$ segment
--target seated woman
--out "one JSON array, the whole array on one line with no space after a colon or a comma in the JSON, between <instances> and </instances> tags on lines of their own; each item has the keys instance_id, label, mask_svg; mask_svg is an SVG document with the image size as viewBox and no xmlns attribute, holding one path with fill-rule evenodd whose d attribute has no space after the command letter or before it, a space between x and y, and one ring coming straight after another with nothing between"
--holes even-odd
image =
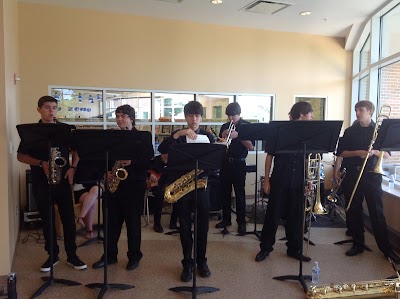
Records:
<instances>
[{"instance_id":1,"label":"seated woman","mask_svg":"<svg viewBox=\"0 0 400 299\"><path fill-rule=\"evenodd\" d=\"M97 200L99 196L101 197L102 193L102 189L96 184L82 184L83 188L74 192L75 199L75 203L81 203L82 205L81 211L77 219L77 223L86 229L85 239L89 239L93 238L93 221L95 216L97 204ZM100 195L99 193L99 187L100 189Z\"/></svg>"},{"instance_id":2,"label":"seated woman","mask_svg":"<svg viewBox=\"0 0 400 299\"><path fill-rule=\"evenodd\" d=\"M77 182L74 187L74 191L75 203L81 203L82 207L79 215L76 221L80 226L86 228L86 233L85 237L89 239L93 238L93 221L95 216L98 198L102 196L102 189L98 183L102 176L103 170L101 161L79 160L79 156L74 159L80 161L75 168L76 172L74 178L75 182Z\"/></svg>"}]
</instances>

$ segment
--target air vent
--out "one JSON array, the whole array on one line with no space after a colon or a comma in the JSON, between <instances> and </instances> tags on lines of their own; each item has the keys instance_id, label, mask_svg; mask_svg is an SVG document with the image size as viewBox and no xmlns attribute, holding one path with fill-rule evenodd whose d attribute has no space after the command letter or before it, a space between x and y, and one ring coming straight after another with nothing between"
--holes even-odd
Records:
<instances>
[{"instance_id":1,"label":"air vent","mask_svg":"<svg viewBox=\"0 0 400 299\"><path fill-rule=\"evenodd\" d=\"M259 0L253 2L241 9L241 10L249 12L265 14L271 14L271 15L283 10L284 9L285 9L293 4L275 2Z\"/></svg>"},{"instance_id":2,"label":"air vent","mask_svg":"<svg viewBox=\"0 0 400 299\"><path fill-rule=\"evenodd\" d=\"M160 1L169 2L176 3L180 3L184 1L185 0L157 0Z\"/></svg>"}]
</instances>

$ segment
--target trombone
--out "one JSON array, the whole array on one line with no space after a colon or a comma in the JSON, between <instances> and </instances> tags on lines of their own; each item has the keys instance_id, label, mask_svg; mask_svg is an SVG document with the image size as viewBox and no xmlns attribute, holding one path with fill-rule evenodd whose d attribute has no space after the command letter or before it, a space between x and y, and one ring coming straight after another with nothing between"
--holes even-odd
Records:
<instances>
[{"instance_id":1,"label":"trombone","mask_svg":"<svg viewBox=\"0 0 400 299\"><path fill-rule=\"evenodd\" d=\"M378 136L378 131L381 124L384 118L385 118L389 119L391 114L391 106L383 105L380 109L379 115L378 115L370 144L368 148L368 154L365 158L362 165L360 172L354 187L348 204L346 208L346 212L348 211L350 207L356 191L362 176L368 159L371 152L372 152L373 146ZM373 171L375 173L379 174L384 175L382 164L384 153L384 151L381 151L376 165ZM388 114L383 114L383 109L388 109Z\"/></svg>"},{"instance_id":2,"label":"trombone","mask_svg":"<svg viewBox=\"0 0 400 299\"><path fill-rule=\"evenodd\" d=\"M315 158L311 158L311 152L308 156L306 172L306 178L307 182L306 191L306 195L308 202L310 206L307 208L305 208L304 215L304 221L307 211L312 215L322 215L327 214L326 209L322 206L321 199L321 177L322 159L320 154L318 152L315 156ZM310 237L311 221L311 217L310 217L308 229L308 238L307 243L306 254L307 256L308 250ZM313 189L309 190L308 187L311 183Z\"/></svg>"}]
</instances>

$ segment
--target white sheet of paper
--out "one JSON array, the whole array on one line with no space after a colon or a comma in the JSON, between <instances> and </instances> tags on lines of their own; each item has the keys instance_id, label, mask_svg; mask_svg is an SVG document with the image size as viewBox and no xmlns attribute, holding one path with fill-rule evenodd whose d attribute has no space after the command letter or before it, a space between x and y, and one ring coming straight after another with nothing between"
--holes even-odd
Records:
<instances>
[{"instance_id":1,"label":"white sheet of paper","mask_svg":"<svg viewBox=\"0 0 400 299\"><path fill-rule=\"evenodd\" d=\"M189 143L210 143L209 139L208 139L207 135L200 135L198 134L196 139L192 139L187 136L186 137L186 142Z\"/></svg>"}]
</instances>

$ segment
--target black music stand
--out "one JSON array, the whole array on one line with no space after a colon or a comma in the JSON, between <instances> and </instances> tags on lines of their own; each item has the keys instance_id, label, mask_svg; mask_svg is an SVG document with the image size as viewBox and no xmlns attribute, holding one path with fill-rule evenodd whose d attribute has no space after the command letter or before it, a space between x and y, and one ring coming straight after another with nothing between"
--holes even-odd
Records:
<instances>
[{"instance_id":1,"label":"black music stand","mask_svg":"<svg viewBox=\"0 0 400 299\"><path fill-rule=\"evenodd\" d=\"M271 123L271 128L273 133L273 137L269 143L269 147L272 153L276 154L283 153L302 154L306 164L307 154L312 153L321 153L334 152L342 124L342 121L276 121ZM311 280L311 275L303 275L303 259L299 258L299 275L289 275L273 277L273 279L284 281L287 280L295 280L299 281L303 288L304 292L307 292L308 288L305 280ZM299 218L299 239L302 240L304 232L304 216L305 204L308 199L304 195L304 200L300 202L300 207L301 215ZM304 166L303 180L305 189L306 176L305 173L306 167ZM298 255L303 256L303 242Z\"/></svg>"},{"instance_id":2,"label":"black music stand","mask_svg":"<svg viewBox=\"0 0 400 299\"><path fill-rule=\"evenodd\" d=\"M95 182L98 187L97 204L97 236L85 241L77 247L82 247L87 246L96 242L101 242L105 239L101 235L101 226L100 222L101 216L100 210L101 204L100 206L101 198L101 183L104 170L104 166L98 167L102 164L103 160L96 161L91 159L87 157L79 157L79 161L75 175L74 179L79 183L85 184L86 183L90 184ZM90 170L89 172L86 170Z\"/></svg>"},{"instance_id":3,"label":"black music stand","mask_svg":"<svg viewBox=\"0 0 400 299\"><path fill-rule=\"evenodd\" d=\"M64 124L58 124L36 123L34 124L27 124L17 125L17 129L21 139L21 142L27 150L29 152L37 153L38 152L44 152L48 151L48 162L51 158L51 147L57 147L69 145L71 130L75 127ZM54 278L54 274L53 263L54 259L53 246L54 236L53 232L54 228L54 211L52 194L54 191L55 186L51 180L48 180L49 186L49 208L48 212L49 218L49 239L50 247L49 245L50 257L50 273L49 277L42 277L42 280L46 282L30 297L35 298L41 294L46 289L54 283L58 283L70 286L82 285L81 283L64 279L58 279ZM49 166L49 178L53 169Z\"/></svg>"},{"instance_id":4,"label":"black music stand","mask_svg":"<svg viewBox=\"0 0 400 299\"><path fill-rule=\"evenodd\" d=\"M83 158L96 160L105 159L104 173L106 174L105 179L105 189L103 193L103 206L104 238L103 246L104 248L104 278L103 283L92 283L85 285L90 288L100 288L100 292L97 298L102 298L108 289L114 289L125 290L133 288L135 286L124 284L112 284L108 283L107 267L108 251L108 201L111 195L109 191L108 184L107 171L109 168L108 160L125 160L140 159L146 151L142 146L146 137L148 132L121 130L76 130L73 135L73 139L79 156Z\"/></svg>"},{"instance_id":5,"label":"black music stand","mask_svg":"<svg viewBox=\"0 0 400 299\"><path fill-rule=\"evenodd\" d=\"M208 170L219 169L224 156L226 153L226 147L217 144L198 143L194 144L175 144L171 146L168 152L168 171L173 170L188 170L189 164L195 169L195 177L197 178L198 170L201 169ZM193 248L193 256L194 260L193 267L193 278L191 287L184 286L171 288L169 290L176 292L188 292L192 293L192 298L196 298L196 294L212 293L220 290L218 288L203 286L197 286L196 283L196 271L195 271L197 255L197 179L195 181L194 227Z\"/></svg>"},{"instance_id":6,"label":"black music stand","mask_svg":"<svg viewBox=\"0 0 400 299\"><path fill-rule=\"evenodd\" d=\"M255 141L261 140L265 140L268 142L272 135L269 126L271 125L268 123L254 123L250 124L244 124L238 127L238 138L242 140L255 140ZM257 230L256 222L257 216L258 187L258 147L256 141L255 145L256 156L255 177L255 184L254 207L254 230L246 233L243 235L254 234L259 240L261 236L260 234L261 232ZM260 187L263 188L263 186ZM240 236L242 235L238 234Z\"/></svg>"}]
</instances>

